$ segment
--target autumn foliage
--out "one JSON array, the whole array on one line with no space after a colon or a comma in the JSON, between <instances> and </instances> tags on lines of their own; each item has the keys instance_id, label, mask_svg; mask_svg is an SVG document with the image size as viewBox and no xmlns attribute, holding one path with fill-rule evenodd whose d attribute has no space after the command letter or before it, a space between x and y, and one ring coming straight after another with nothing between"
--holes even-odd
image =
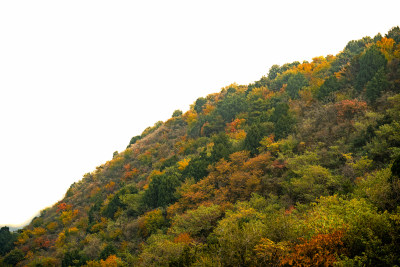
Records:
<instances>
[{"instance_id":1,"label":"autumn foliage","mask_svg":"<svg viewBox=\"0 0 400 267\"><path fill-rule=\"evenodd\" d=\"M185 113L176 110L167 122L158 122L132 138L125 151L113 153L111 159L70 186L63 199L43 211L21 230L11 233L6 227L0 230L0 266L285 266L400 266L400 181L398 168L400 161L400 27L395 27L386 34L350 41L340 53L305 61L272 66L267 74L249 85L230 84L216 93L198 98Z\"/></svg>"}]
</instances>

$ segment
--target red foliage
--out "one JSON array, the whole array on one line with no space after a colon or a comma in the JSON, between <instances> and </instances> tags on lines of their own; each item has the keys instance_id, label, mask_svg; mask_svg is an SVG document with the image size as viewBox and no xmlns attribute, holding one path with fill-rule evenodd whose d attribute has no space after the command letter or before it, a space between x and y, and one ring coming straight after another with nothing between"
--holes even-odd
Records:
<instances>
[{"instance_id":1,"label":"red foliage","mask_svg":"<svg viewBox=\"0 0 400 267\"><path fill-rule=\"evenodd\" d=\"M343 100L338 103L335 104L335 105L337 112L337 117L338 121L351 120L355 115L360 113L366 110L368 104L364 101L360 101L356 99L353 100Z\"/></svg>"},{"instance_id":2,"label":"red foliage","mask_svg":"<svg viewBox=\"0 0 400 267\"><path fill-rule=\"evenodd\" d=\"M41 237L36 238L34 241L36 246L43 249L48 249L52 244L50 240L46 237L41 236Z\"/></svg>"},{"instance_id":3,"label":"red foliage","mask_svg":"<svg viewBox=\"0 0 400 267\"><path fill-rule=\"evenodd\" d=\"M64 203L61 203L57 206L58 208L56 212L60 212L65 210L69 210L73 207L71 206L73 205L67 204L63 202Z\"/></svg>"}]
</instances>

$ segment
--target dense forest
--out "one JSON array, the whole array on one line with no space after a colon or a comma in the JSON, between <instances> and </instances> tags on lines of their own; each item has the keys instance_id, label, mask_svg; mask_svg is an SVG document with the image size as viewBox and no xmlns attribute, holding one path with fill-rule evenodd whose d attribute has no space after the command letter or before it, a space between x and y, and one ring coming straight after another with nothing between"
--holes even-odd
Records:
<instances>
[{"instance_id":1,"label":"dense forest","mask_svg":"<svg viewBox=\"0 0 400 267\"><path fill-rule=\"evenodd\" d=\"M11 266L393 266L400 264L400 27L394 27L387 34L350 41L339 54L313 58L311 62L304 61L272 66L266 76L248 85L231 84L214 94L198 98L185 113L177 109L169 120L157 123L131 139L125 151L114 153L113 158L70 186L62 200L41 212L29 225L16 232L10 232L6 226L0 229L0 266Z\"/></svg>"}]
</instances>

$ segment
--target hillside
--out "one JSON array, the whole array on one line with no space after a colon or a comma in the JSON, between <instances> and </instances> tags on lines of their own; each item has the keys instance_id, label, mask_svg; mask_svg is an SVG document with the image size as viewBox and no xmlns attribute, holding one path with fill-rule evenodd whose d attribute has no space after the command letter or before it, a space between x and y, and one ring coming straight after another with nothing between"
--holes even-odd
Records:
<instances>
[{"instance_id":1,"label":"hillside","mask_svg":"<svg viewBox=\"0 0 400 267\"><path fill-rule=\"evenodd\" d=\"M114 153L113 158L71 186L61 201L44 210L27 226L15 233L10 233L4 227L0 233L0 266L29 266L323 266L344 265L389 266L400 265L400 27L394 27L384 36L379 35L349 42L340 54L314 58L311 62L296 62L272 66L267 75L249 85L231 84L214 94L198 98L184 114L177 109L167 122L158 122L130 141L125 151Z\"/></svg>"}]
</instances>

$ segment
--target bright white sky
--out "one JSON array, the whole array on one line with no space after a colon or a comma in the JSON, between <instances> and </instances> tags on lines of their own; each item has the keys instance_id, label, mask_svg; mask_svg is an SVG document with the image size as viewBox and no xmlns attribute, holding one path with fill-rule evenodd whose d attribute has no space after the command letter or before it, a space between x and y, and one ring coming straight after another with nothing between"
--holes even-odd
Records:
<instances>
[{"instance_id":1,"label":"bright white sky","mask_svg":"<svg viewBox=\"0 0 400 267\"><path fill-rule=\"evenodd\" d=\"M283 1L205 1L176 1L172 0L150 1L83 1L28 1L8 0L0 3L0 224L20 224L29 219L39 211L61 199L72 182L80 180L83 175L111 158L114 151L124 150L132 136L140 134L147 126L152 126L156 121L169 119L175 109L187 110L197 98L215 92L232 83L247 84L266 75L271 65L310 59L315 56L339 53L350 40L387 32L392 27L400 24L398 13L400 6L399 1Z\"/></svg>"}]
</instances>

